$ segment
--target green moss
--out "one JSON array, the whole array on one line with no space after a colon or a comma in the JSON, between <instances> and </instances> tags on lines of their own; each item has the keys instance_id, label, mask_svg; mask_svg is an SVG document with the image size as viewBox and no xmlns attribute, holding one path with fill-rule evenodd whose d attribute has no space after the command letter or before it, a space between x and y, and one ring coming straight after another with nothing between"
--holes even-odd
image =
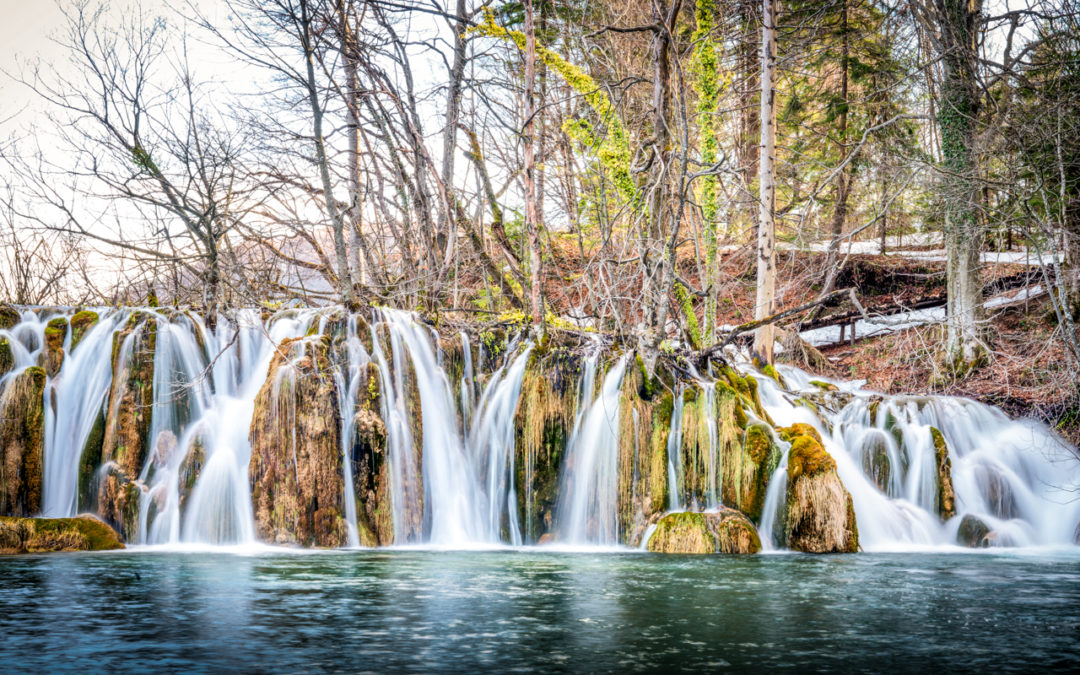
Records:
<instances>
[{"instance_id":1,"label":"green moss","mask_svg":"<svg viewBox=\"0 0 1080 675\"><path fill-rule=\"evenodd\" d=\"M8 338L4 337L0 337L0 376L4 375L14 367L14 356Z\"/></svg>"},{"instance_id":2,"label":"green moss","mask_svg":"<svg viewBox=\"0 0 1080 675\"><path fill-rule=\"evenodd\" d=\"M73 351L80 342L84 336L99 320L99 316L96 312L88 310L83 310L73 315L70 320L71 331L72 335L71 340L71 350Z\"/></svg>"},{"instance_id":3,"label":"green moss","mask_svg":"<svg viewBox=\"0 0 1080 675\"><path fill-rule=\"evenodd\" d=\"M838 391L838 388L834 384L818 380L811 380L810 383L813 386L824 391L831 392Z\"/></svg>"},{"instance_id":4,"label":"green moss","mask_svg":"<svg viewBox=\"0 0 1080 675\"><path fill-rule=\"evenodd\" d=\"M81 516L74 518L22 518L0 517L0 553L34 553L68 551L99 551L120 549L124 548L115 531L103 522L91 516Z\"/></svg>"},{"instance_id":5,"label":"green moss","mask_svg":"<svg viewBox=\"0 0 1080 675\"><path fill-rule=\"evenodd\" d=\"M835 472L836 468L835 462L824 449L819 441L809 435L802 435L795 438L789 451L788 460L788 471L789 481L793 482L802 476L815 476L827 472Z\"/></svg>"},{"instance_id":6,"label":"green moss","mask_svg":"<svg viewBox=\"0 0 1080 675\"><path fill-rule=\"evenodd\" d=\"M937 485L937 506L939 514L943 521L951 518L956 514L955 507L955 495L951 473L951 461L946 440L941 432L936 427L931 427L930 431L935 451L935 463L938 476Z\"/></svg>"},{"instance_id":7,"label":"green moss","mask_svg":"<svg viewBox=\"0 0 1080 675\"><path fill-rule=\"evenodd\" d=\"M783 440L792 444L799 436L808 436L816 441L819 445L823 445L823 440L819 432L811 425L804 423L796 423L788 427L781 427L776 429L778 436Z\"/></svg>"},{"instance_id":8,"label":"green moss","mask_svg":"<svg viewBox=\"0 0 1080 675\"><path fill-rule=\"evenodd\" d=\"M713 554L717 548L716 540L708 528L703 513L684 512L668 514L661 519L646 545L649 552L696 554Z\"/></svg>"},{"instance_id":9,"label":"green moss","mask_svg":"<svg viewBox=\"0 0 1080 675\"><path fill-rule=\"evenodd\" d=\"M79 480L79 495L78 500L81 510L91 510L96 497L94 484L97 471L101 464L106 417L102 410L96 418L80 456L78 482Z\"/></svg>"}]
</instances>

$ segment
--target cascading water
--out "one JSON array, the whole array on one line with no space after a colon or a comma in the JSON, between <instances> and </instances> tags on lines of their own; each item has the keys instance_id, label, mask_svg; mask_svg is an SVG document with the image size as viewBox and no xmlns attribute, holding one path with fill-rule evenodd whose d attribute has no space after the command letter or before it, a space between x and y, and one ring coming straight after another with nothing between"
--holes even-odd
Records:
<instances>
[{"instance_id":1,"label":"cascading water","mask_svg":"<svg viewBox=\"0 0 1080 675\"><path fill-rule=\"evenodd\" d=\"M48 392L54 404L45 406L45 433L43 495L43 515L50 517L69 517L88 505L78 504L78 486L80 457L99 417L103 415L113 376L112 350L115 333L127 322L129 312L102 310L98 321L84 336L74 349L70 349L71 335L65 337L66 356L59 372L49 383Z\"/></svg>"},{"instance_id":2,"label":"cascading water","mask_svg":"<svg viewBox=\"0 0 1080 675\"><path fill-rule=\"evenodd\" d=\"M580 401L592 401L579 412L575 427L568 442L557 516L559 541L570 544L615 545L619 543L617 508L618 437L620 406L620 389L628 357L624 354L608 372L595 399L591 398L598 356L594 354L587 359Z\"/></svg>"},{"instance_id":3,"label":"cascading water","mask_svg":"<svg viewBox=\"0 0 1080 675\"><path fill-rule=\"evenodd\" d=\"M252 410L276 347L285 339L331 332L341 415L342 503L349 545L358 545L357 505L350 458L356 433L354 416L373 364L378 373L386 446L387 497L396 544L425 543L454 546L526 543L518 511L533 504L521 498L518 484L515 422L523 379L534 352L530 342L512 342L492 357L462 334L459 378L452 381L435 333L407 311L377 310L368 350L352 316L337 324L340 310L286 310L265 321L252 309L220 317L212 331L198 315L167 310L103 310L73 348L73 328L67 328L59 371L47 379L44 398L43 515L64 517L95 506L79 497L89 479L115 469L108 465L89 475L82 464L88 443L104 422L112 388L125 386L142 322L155 327L151 408L145 462L131 479L139 490L137 528L127 536L138 543L242 543L256 540L248 472ZM763 406L778 428L802 421L818 430L853 501L861 543L866 550L953 545L965 515L985 523L992 544L1023 546L1074 543L1080 512L1074 491L1080 480L1080 464L1074 451L1041 423L1010 419L994 408L963 399L923 396L883 396L837 381L838 392L827 393L804 372L780 366L787 388L753 370ZM639 458L645 438L619 442L620 392L628 357L623 356L600 378L600 351L584 359L574 421L562 458L553 512L555 540L574 545L615 545L630 534L619 532L619 452L632 468L628 495L636 501L642 494ZM718 390L713 378L696 374L676 384L662 470L668 485L666 506L671 510L718 508L723 480L717 436ZM29 367L47 362L46 327L51 318L74 318L73 310L21 310L19 324L0 333L10 352L0 389ZM782 546L787 480L787 442L775 439L783 456L766 489L759 529L766 548ZM682 420L692 389L696 387L703 458L684 457ZM939 430L949 454L956 515L942 519L939 457L933 429ZM701 501L687 504L688 466L701 461ZM289 377L288 363L276 375Z\"/></svg>"},{"instance_id":4,"label":"cascading water","mask_svg":"<svg viewBox=\"0 0 1080 675\"><path fill-rule=\"evenodd\" d=\"M509 364L493 373L473 411L467 384L461 390L462 409L470 427L466 435L460 430L452 387L435 354L437 335L419 323L411 313L382 308L379 314L381 320L372 327L374 354L379 367L388 440L395 544L424 543L446 546L463 546L504 542L519 544L522 540L514 488L513 420L522 379L532 346L526 345ZM418 391L422 433L419 481L407 406L408 384L412 382ZM409 517L409 507L416 504L416 484L423 481L424 529L418 532ZM390 358L381 345L379 333L381 326L389 333ZM472 370L470 353L466 370Z\"/></svg>"},{"instance_id":5,"label":"cascading water","mask_svg":"<svg viewBox=\"0 0 1080 675\"><path fill-rule=\"evenodd\" d=\"M1075 543L1080 504L1072 494L1079 478L1077 453L1043 425L1031 420L1011 420L998 410L971 400L934 396L881 396L849 384L835 383L850 400L824 422L807 407L794 402L797 393L819 391L804 372L782 365L779 369L793 394L787 393L768 377L758 377L762 404L779 427L799 422L810 424L821 433L826 451L836 460L838 475L852 496L862 547L867 550L955 544L957 532L964 515L975 516L990 526L996 538L993 544L1026 546ZM930 428L939 429L949 449L957 514L943 523L939 515L935 450ZM761 531L766 538L782 505L778 487L786 483L786 454L771 480Z\"/></svg>"}]
</instances>

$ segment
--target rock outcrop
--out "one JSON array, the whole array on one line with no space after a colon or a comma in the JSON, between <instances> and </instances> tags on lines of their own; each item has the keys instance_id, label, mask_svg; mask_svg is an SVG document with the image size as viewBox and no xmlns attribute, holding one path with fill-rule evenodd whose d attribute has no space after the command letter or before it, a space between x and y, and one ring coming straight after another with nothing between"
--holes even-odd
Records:
<instances>
[{"instance_id":1,"label":"rock outcrop","mask_svg":"<svg viewBox=\"0 0 1080 675\"><path fill-rule=\"evenodd\" d=\"M723 472L723 500L726 505L737 509L748 516L753 522L759 522L764 508L769 480L779 464L782 454L774 441L771 427L763 423L753 423L748 426L743 434L742 443L734 446L734 451L724 455L721 464Z\"/></svg>"},{"instance_id":2,"label":"rock outcrop","mask_svg":"<svg viewBox=\"0 0 1080 675\"><path fill-rule=\"evenodd\" d=\"M717 512L696 513L692 512L672 513L661 518L647 543L647 549L652 552L694 554L745 554L756 553L761 550L761 543L756 530L748 518L742 513L733 509L722 508Z\"/></svg>"},{"instance_id":3,"label":"rock outcrop","mask_svg":"<svg viewBox=\"0 0 1080 675\"><path fill-rule=\"evenodd\" d=\"M560 472L567 442L572 431L579 403L577 392L581 359L568 351L559 348L545 351L534 350L524 374L515 419L515 452L516 490L519 500L519 514L525 542L538 542L544 535L552 532Z\"/></svg>"},{"instance_id":4,"label":"rock outcrop","mask_svg":"<svg viewBox=\"0 0 1080 675\"><path fill-rule=\"evenodd\" d=\"M947 444L943 435L936 427L931 427L930 431L935 451L935 464L938 478L937 507L939 515L944 522L955 515L955 495L951 473L951 461Z\"/></svg>"},{"instance_id":5,"label":"rock outcrop","mask_svg":"<svg viewBox=\"0 0 1080 675\"><path fill-rule=\"evenodd\" d=\"M348 534L343 509L344 488L339 418L340 393L331 368L329 336L285 340L278 348L270 364L266 381L256 398L250 433L251 453L249 468L256 532L259 539L270 543L339 548L348 542Z\"/></svg>"},{"instance_id":6,"label":"rock outcrop","mask_svg":"<svg viewBox=\"0 0 1080 675\"><path fill-rule=\"evenodd\" d=\"M105 522L117 529L126 540L136 534L141 490L135 482L148 455L150 442L149 436L153 407L154 352L156 343L156 318L149 313L135 312L124 327L113 336L113 380L108 399L101 446L100 471L97 475L97 512ZM93 459L91 455L83 466L89 466ZM89 455L94 454L88 443Z\"/></svg>"},{"instance_id":7,"label":"rock outcrop","mask_svg":"<svg viewBox=\"0 0 1080 675\"><path fill-rule=\"evenodd\" d=\"M85 514L74 518L24 518L0 517L0 554L13 554L81 551L104 551L124 548L116 532L104 522L89 514Z\"/></svg>"},{"instance_id":8,"label":"rock outcrop","mask_svg":"<svg viewBox=\"0 0 1080 675\"><path fill-rule=\"evenodd\" d=\"M45 368L48 377L55 377L61 368L65 354L63 346L68 330L68 320L62 316L49 320L44 331L44 348L42 352L40 365Z\"/></svg>"},{"instance_id":9,"label":"rock outcrop","mask_svg":"<svg viewBox=\"0 0 1080 675\"><path fill-rule=\"evenodd\" d=\"M622 385L620 407L618 491L619 530L625 533L625 542L632 546L638 546L648 524L667 507L667 462L667 441L673 406L673 398L669 390L657 387L658 391L651 391L640 368L630 367L626 372Z\"/></svg>"},{"instance_id":10,"label":"rock outcrop","mask_svg":"<svg viewBox=\"0 0 1080 675\"><path fill-rule=\"evenodd\" d=\"M790 549L811 553L849 553L858 551L858 534L852 498L838 478L835 462L824 449L816 432L805 425L797 425L781 430L783 434L792 439L788 457L788 481L785 532L787 545Z\"/></svg>"},{"instance_id":11,"label":"rock outcrop","mask_svg":"<svg viewBox=\"0 0 1080 675\"><path fill-rule=\"evenodd\" d=\"M77 346L85 335L99 320L99 316L96 312L88 310L82 310L73 315L70 320L71 337L70 346L70 350L74 351Z\"/></svg>"},{"instance_id":12,"label":"rock outcrop","mask_svg":"<svg viewBox=\"0 0 1080 675\"><path fill-rule=\"evenodd\" d=\"M43 485L44 445L44 393L46 382L46 373L41 367L30 367L13 377L0 393L0 515L27 516L40 511Z\"/></svg>"},{"instance_id":13,"label":"rock outcrop","mask_svg":"<svg viewBox=\"0 0 1080 675\"><path fill-rule=\"evenodd\" d=\"M21 321L21 314L16 308L9 304L0 304L0 330L9 330L15 327Z\"/></svg>"}]
</instances>

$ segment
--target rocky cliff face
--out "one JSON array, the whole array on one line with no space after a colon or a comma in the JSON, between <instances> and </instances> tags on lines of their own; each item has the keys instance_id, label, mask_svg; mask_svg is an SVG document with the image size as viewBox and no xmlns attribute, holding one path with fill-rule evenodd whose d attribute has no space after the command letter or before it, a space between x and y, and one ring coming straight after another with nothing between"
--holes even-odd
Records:
<instances>
[{"instance_id":1,"label":"rocky cliff face","mask_svg":"<svg viewBox=\"0 0 1080 675\"><path fill-rule=\"evenodd\" d=\"M259 538L272 543L327 547L338 547L347 544L347 530L343 507L344 490L339 419L340 394L333 376L328 337L316 336L311 338L287 340L280 345L271 361L266 380L255 401L255 409L251 425L251 457L249 467L256 531Z\"/></svg>"},{"instance_id":2,"label":"rocky cliff face","mask_svg":"<svg viewBox=\"0 0 1080 675\"><path fill-rule=\"evenodd\" d=\"M113 350L113 380L108 399L102 439L100 467L97 474L96 512L109 524L117 529L125 539L133 538L138 530L138 512L141 489L136 482L147 456L150 442L148 438L154 406L153 393L154 359L157 326L155 316L137 311L132 314L125 327L114 335Z\"/></svg>"},{"instance_id":3,"label":"rocky cliff face","mask_svg":"<svg viewBox=\"0 0 1080 675\"><path fill-rule=\"evenodd\" d=\"M41 508L44 455L44 393L47 379L45 371L39 367L30 367L14 377L0 393L0 515L27 516L37 513Z\"/></svg>"}]
</instances>

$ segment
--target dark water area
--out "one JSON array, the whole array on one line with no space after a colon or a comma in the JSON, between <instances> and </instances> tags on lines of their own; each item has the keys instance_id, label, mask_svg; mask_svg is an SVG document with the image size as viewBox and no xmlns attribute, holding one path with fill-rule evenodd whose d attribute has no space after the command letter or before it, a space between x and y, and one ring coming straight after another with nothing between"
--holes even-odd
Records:
<instances>
[{"instance_id":1,"label":"dark water area","mask_svg":"<svg viewBox=\"0 0 1080 675\"><path fill-rule=\"evenodd\" d=\"M0 559L0 672L291 672L504 671L607 672L735 669L922 672L932 668L956 671L1080 670L1080 555L1071 552L862 554L849 556L768 555L743 557L691 557L620 553L556 553L531 550L464 552L407 550L317 553L189 553L138 550L104 554L61 554Z\"/></svg>"}]
</instances>

